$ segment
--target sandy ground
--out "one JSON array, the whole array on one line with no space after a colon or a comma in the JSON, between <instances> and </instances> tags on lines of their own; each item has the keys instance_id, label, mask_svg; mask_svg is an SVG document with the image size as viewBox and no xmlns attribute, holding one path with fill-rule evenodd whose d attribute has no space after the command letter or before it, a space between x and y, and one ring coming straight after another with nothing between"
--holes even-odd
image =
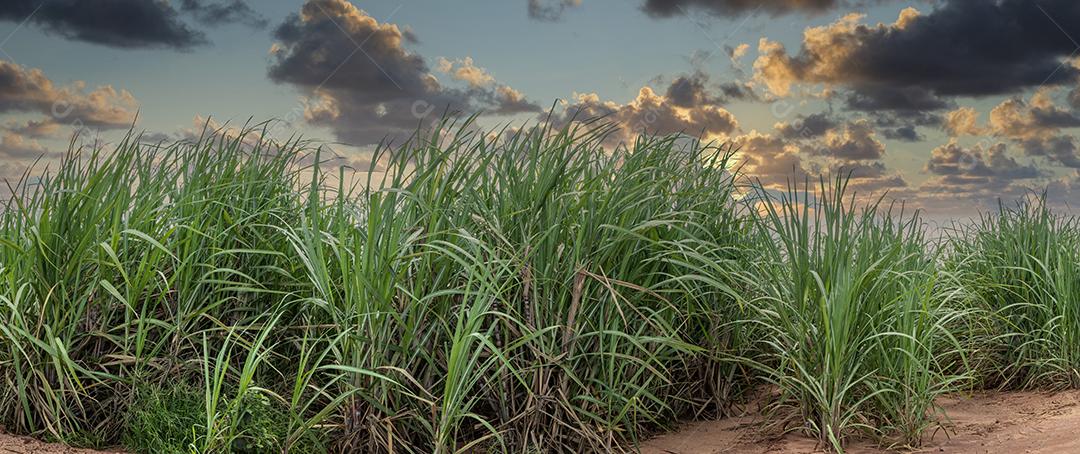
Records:
<instances>
[{"instance_id":1,"label":"sandy ground","mask_svg":"<svg viewBox=\"0 0 1080 454\"><path fill-rule=\"evenodd\" d=\"M967 454L1010 453L1042 454L1080 452L1080 390L1054 393L1026 392L994 393L978 393L968 396L951 396L940 401L950 417L947 433L940 430L928 434L920 453L939 452ZM712 422L699 422L686 425L682 430L647 441L642 448L643 454L717 454L721 453L786 454L822 452L812 440L793 434L779 440L770 440L760 435L757 429L759 420L752 415ZM37 441L29 438L0 435L0 454L107 454L111 452L79 449ZM879 453L884 451L867 444L855 442L846 450L853 454Z\"/></svg>"},{"instance_id":2,"label":"sandy ground","mask_svg":"<svg viewBox=\"0 0 1080 454\"><path fill-rule=\"evenodd\" d=\"M119 452L111 451L97 451L84 449L72 448L61 444L51 443L46 443L27 437L19 437L0 434L0 454L110 454L120 454Z\"/></svg>"},{"instance_id":3,"label":"sandy ground","mask_svg":"<svg viewBox=\"0 0 1080 454\"><path fill-rule=\"evenodd\" d=\"M1040 454L1080 452L1080 390L1054 393L1024 392L996 393L977 393L966 397L952 396L940 401L951 421L947 423L948 433L938 430L927 435L923 447L915 452L938 452L972 454L999 453L1021 453ZM791 435L779 440L768 440L758 434L758 420L752 416L689 424L680 431L658 437L645 443L642 452L646 454L714 454L718 453L785 454L822 452L814 441L798 435ZM845 450L851 453L876 453L885 451L866 444L854 443Z\"/></svg>"}]
</instances>

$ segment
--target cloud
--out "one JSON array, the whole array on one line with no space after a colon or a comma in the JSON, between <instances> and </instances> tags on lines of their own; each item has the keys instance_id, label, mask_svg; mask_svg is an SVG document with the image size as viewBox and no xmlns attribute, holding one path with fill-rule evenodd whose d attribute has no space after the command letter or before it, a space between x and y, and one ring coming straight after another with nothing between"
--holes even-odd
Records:
<instances>
[{"instance_id":1,"label":"cloud","mask_svg":"<svg viewBox=\"0 0 1080 454\"><path fill-rule=\"evenodd\" d=\"M935 110L949 107L947 96L978 96L1015 93L1031 87L1065 84L1077 80L1078 69L1066 62L1077 47L1068 36L1080 36L1080 9L1073 0L1050 0L1038 2L1027 0L946 0L928 14L921 14L912 8L905 8L894 23L870 25L862 23L863 15L849 14L831 24L805 29L799 52L790 55L782 44L763 38L759 44L759 56L754 64L755 78L777 96L786 96L796 84L822 84L849 88L848 106L860 110ZM1054 22L1066 27L1064 33Z\"/></svg>"},{"instance_id":2,"label":"cloud","mask_svg":"<svg viewBox=\"0 0 1080 454\"><path fill-rule=\"evenodd\" d=\"M724 46L725 53L729 56L733 66L738 66L741 59L749 52L750 46L748 43L741 43L736 46Z\"/></svg>"},{"instance_id":3,"label":"cloud","mask_svg":"<svg viewBox=\"0 0 1080 454\"><path fill-rule=\"evenodd\" d=\"M1078 208L1078 204L1077 200L1080 200L1080 170L1074 170L1066 175L1049 182L1045 188L1048 202L1053 205L1074 209Z\"/></svg>"},{"instance_id":4,"label":"cloud","mask_svg":"<svg viewBox=\"0 0 1080 454\"><path fill-rule=\"evenodd\" d=\"M696 12L700 12L719 17L733 17L759 13L764 13L774 16L790 13L803 13L809 15L820 14L842 6L862 6L867 1L821 0L643 0L640 9L650 16L656 18L664 18ZM529 16L534 19L548 21L558 21L566 10L581 5L582 0L528 0ZM887 0L874 0L873 3L879 3Z\"/></svg>"},{"instance_id":5,"label":"cloud","mask_svg":"<svg viewBox=\"0 0 1080 454\"><path fill-rule=\"evenodd\" d=\"M811 153L818 156L824 156L843 161L864 161L881 159L885 153L885 146L876 138L876 134L871 123L863 118L844 124L842 128L838 128L827 131L821 141L811 149Z\"/></svg>"},{"instance_id":6,"label":"cloud","mask_svg":"<svg viewBox=\"0 0 1080 454\"><path fill-rule=\"evenodd\" d=\"M581 0L528 0L528 14L530 18L543 21L559 21L566 9L581 6Z\"/></svg>"},{"instance_id":7,"label":"cloud","mask_svg":"<svg viewBox=\"0 0 1080 454\"><path fill-rule=\"evenodd\" d=\"M32 112L44 114L49 119L39 121L39 128L50 122L69 124L79 128L86 127L103 129L124 128L129 127L134 119L137 106L136 100L129 92L108 86L101 86L87 92L84 82L76 82L67 86L57 86L40 69L32 69L4 60L0 60L0 113L13 112Z\"/></svg>"},{"instance_id":8,"label":"cloud","mask_svg":"<svg viewBox=\"0 0 1080 454\"><path fill-rule=\"evenodd\" d=\"M265 28L268 23L267 19L247 5L244 1L236 0L219 3L205 3L199 0L180 0L180 10L185 13L191 14L199 23L210 26L215 26L233 23L241 23L257 29Z\"/></svg>"},{"instance_id":9,"label":"cloud","mask_svg":"<svg viewBox=\"0 0 1080 454\"><path fill-rule=\"evenodd\" d=\"M908 183L899 173L892 171L882 162L840 161L833 164L818 172L822 174L833 175L841 175L848 178L848 189L857 195L866 198L881 196L884 192L909 195L907 191Z\"/></svg>"},{"instance_id":10,"label":"cloud","mask_svg":"<svg viewBox=\"0 0 1080 454\"><path fill-rule=\"evenodd\" d=\"M986 131L996 136L1011 140L1022 148L1028 156L1045 158L1054 163L1073 168L1080 168L1080 155L1075 137L1067 134L1062 129L1080 127L1080 115L1070 109L1066 109L1057 105L1053 98L1053 89L1043 87L1038 90L1027 100L1021 97L1012 97L1002 102L991 110Z\"/></svg>"},{"instance_id":11,"label":"cloud","mask_svg":"<svg viewBox=\"0 0 1080 454\"><path fill-rule=\"evenodd\" d=\"M788 139L812 139L822 137L832 132L832 139L837 140L843 134L858 132L868 137L877 134L891 140L910 142L919 142L925 140L924 136L918 132L918 127L939 125L942 121L939 116L931 113L909 112L878 112L867 115L846 116L856 120L845 124L845 116L834 114L830 105L829 110L808 115L798 114L793 122L778 123L773 126L779 134ZM849 131L838 128L842 126Z\"/></svg>"},{"instance_id":12,"label":"cloud","mask_svg":"<svg viewBox=\"0 0 1080 454\"><path fill-rule=\"evenodd\" d=\"M946 144L935 148L924 168L932 177L921 184L916 191L924 206L950 213L970 212L972 208L993 208L997 200L1020 197L1029 192L1039 178L1048 174L1032 164L1024 164L1008 154L1006 143L998 142L988 145L980 143L966 148L960 145L953 139Z\"/></svg>"},{"instance_id":13,"label":"cloud","mask_svg":"<svg viewBox=\"0 0 1080 454\"><path fill-rule=\"evenodd\" d=\"M25 137L36 138L42 138L53 137L59 132L60 124L50 119L42 120L29 120L21 124L12 122L9 122L3 129Z\"/></svg>"},{"instance_id":14,"label":"cloud","mask_svg":"<svg viewBox=\"0 0 1080 454\"><path fill-rule=\"evenodd\" d=\"M431 120L446 111L474 112L479 111L501 114L509 114L542 111L539 106L526 100L521 93L496 81L466 58L455 63L448 60L438 66L454 71L453 77L468 81L468 87L456 88L443 85L432 72L422 57L409 51L404 45L411 40L396 24L381 23L345 0L307 0L298 13L290 15L274 32L276 41L271 50L271 63L267 73L272 81L294 86L306 95L304 116L309 123L330 128L339 140L355 145L375 144L386 138L399 138L414 132L423 119Z\"/></svg>"},{"instance_id":15,"label":"cloud","mask_svg":"<svg viewBox=\"0 0 1080 454\"><path fill-rule=\"evenodd\" d=\"M893 111L917 113L945 109L951 107L951 102L936 95L930 91L920 87L897 87L886 84L867 82L858 85L852 92L847 95L846 104L849 109L868 112Z\"/></svg>"},{"instance_id":16,"label":"cloud","mask_svg":"<svg viewBox=\"0 0 1080 454\"><path fill-rule=\"evenodd\" d=\"M926 139L925 137L919 133L913 125L906 125L895 128L888 128L881 130L883 136L888 139L906 142L920 142Z\"/></svg>"},{"instance_id":17,"label":"cloud","mask_svg":"<svg viewBox=\"0 0 1080 454\"><path fill-rule=\"evenodd\" d=\"M705 104L713 103L712 96L708 93L706 85L708 81L708 76L701 72L691 75L678 77L667 89L665 95L668 100L677 106L687 108Z\"/></svg>"},{"instance_id":18,"label":"cloud","mask_svg":"<svg viewBox=\"0 0 1080 454\"><path fill-rule=\"evenodd\" d=\"M125 48L165 47L181 49L187 49L207 42L204 34L191 28L182 21L178 13L168 2L137 0L117 0L105 2L91 2L72 0L58 0L42 2L30 0L8 0L0 8L0 19L19 22L29 18L31 22L67 39L83 41L107 46Z\"/></svg>"},{"instance_id":19,"label":"cloud","mask_svg":"<svg viewBox=\"0 0 1080 454\"><path fill-rule=\"evenodd\" d=\"M1080 168L1080 153L1078 153L1078 146L1075 138L1071 136L1058 135L1054 136L1020 139L1016 141L1028 156L1045 158L1052 163L1071 168Z\"/></svg>"},{"instance_id":20,"label":"cloud","mask_svg":"<svg viewBox=\"0 0 1080 454\"><path fill-rule=\"evenodd\" d=\"M779 123L773 127L786 139L809 139L823 136L828 132L838 126L841 122L826 113L815 113L808 115L799 115L794 122L786 123Z\"/></svg>"},{"instance_id":21,"label":"cloud","mask_svg":"<svg viewBox=\"0 0 1080 454\"><path fill-rule=\"evenodd\" d=\"M776 15L794 12L802 12L812 14L822 13L836 7L841 3L837 0L646 0L641 8L649 15L655 17L669 17L682 14L686 11L693 10L702 11L716 16L729 17L760 12Z\"/></svg>"},{"instance_id":22,"label":"cloud","mask_svg":"<svg viewBox=\"0 0 1080 454\"><path fill-rule=\"evenodd\" d=\"M849 179L848 185L850 189L864 196L879 195L884 192L906 189L909 183L898 172L888 169L882 160L886 153L886 147L878 138L873 124L870 120L863 118L835 124L814 140L804 145L804 153L817 159L809 163L808 167L812 173L819 175L843 175ZM822 127L828 124L823 122Z\"/></svg>"},{"instance_id":23,"label":"cloud","mask_svg":"<svg viewBox=\"0 0 1080 454\"><path fill-rule=\"evenodd\" d=\"M11 132L4 132L0 138L0 158L7 160L30 160L45 157L59 157L60 153L51 152L36 141L27 139L17 133Z\"/></svg>"},{"instance_id":24,"label":"cloud","mask_svg":"<svg viewBox=\"0 0 1080 454\"><path fill-rule=\"evenodd\" d=\"M442 57L437 60L437 69L441 72L449 75L456 80L467 82L472 88L480 88L491 84L496 80L485 69L475 66L471 57L452 61Z\"/></svg>"},{"instance_id":25,"label":"cloud","mask_svg":"<svg viewBox=\"0 0 1080 454\"><path fill-rule=\"evenodd\" d=\"M120 0L98 1L63 0L7 0L0 4L0 19L17 23L27 21L66 39L119 48L168 48L184 50L208 43L205 33L192 27L184 21L183 15L190 15L203 25L219 25L236 22L257 26L265 26L265 20L244 3L238 0L233 0L226 3L210 3L199 0L180 0L180 10L175 9L170 2L159 0Z\"/></svg>"},{"instance_id":26,"label":"cloud","mask_svg":"<svg viewBox=\"0 0 1080 454\"><path fill-rule=\"evenodd\" d=\"M1052 90L1047 88L1038 89L1027 101L1021 97L1014 97L1007 99L991 110L989 122L989 129L991 133L1012 138L1027 138L1040 137L1050 134L1057 133L1060 129L1080 126L1080 117L1070 109L1065 109L1056 105L1053 96Z\"/></svg>"},{"instance_id":27,"label":"cloud","mask_svg":"<svg viewBox=\"0 0 1080 454\"><path fill-rule=\"evenodd\" d=\"M984 130L977 125L978 113L974 108L968 107L961 107L946 114L943 126L946 132L952 137L958 137L968 135L974 136L983 134Z\"/></svg>"},{"instance_id":28,"label":"cloud","mask_svg":"<svg viewBox=\"0 0 1080 454\"><path fill-rule=\"evenodd\" d=\"M732 81L717 83L713 83L705 72L699 70L692 73L678 76L669 84L665 91L665 97L677 106L687 108L711 105L722 106L734 101L744 101L757 100L758 96L747 83Z\"/></svg>"},{"instance_id":29,"label":"cloud","mask_svg":"<svg viewBox=\"0 0 1080 454\"><path fill-rule=\"evenodd\" d=\"M1042 172L1034 166L1021 164L1013 157L1007 155L1007 147L1005 143L998 142L985 148L980 143L970 148L961 147L955 140L951 140L946 144L932 150L930 158L924 168L925 171L935 175L957 175L1006 181L1036 178L1042 176Z\"/></svg>"},{"instance_id":30,"label":"cloud","mask_svg":"<svg viewBox=\"0 0 1080 454\"><path fill-rule=\"evenodd\" d=\"M885 153L885 147L875 136L872 123L865 119L843 122L827 113L819 113L800 117L789 123L777 123L772 134L755 131L732 139L746 174L770 188L785 188L793 178L800 183L807 178L813 180L820 176L843 175L849 178L849 187L863 196L879 195L884 191L904 193L909 187L907 181L897 172L888 168L881 160Z\"/></svg>"},{"instance_id":31,"label":"cloud","mask_svg":"<svg viewBox=\"0 0 1080 454\"><path fill-rule=\"evenodd\" d=\"M768 188L785 188L792 181L800 182L810 176L805 168L805 164L797 145L772 134L764 134L754 130L749 133L738 136L732 139L733 147L739 151L737 155L743 173Z\"/></svg>"},{"instance_id":32,"label":"cloud","mask_svg":"<svg viewBox=\"0 0 1080 454\"><path fill-rule=\"evenodd\" d=\"M619 131L608 138L613 142L629 142L635 135L643 133L662 135L685 134L696 137L700 135L707 139L725 138L738 130L738 123L734 115L718 105L696 100L685 105L681 105L668 96L655 93L651 87L642 87L635 99L625 104L620 104L610 101L603 101L594 93L576 95L575 99L553 118L556 124L564 124L573 120L579 121L601 117L619 127Z\"/></svg>"}]
</instances>

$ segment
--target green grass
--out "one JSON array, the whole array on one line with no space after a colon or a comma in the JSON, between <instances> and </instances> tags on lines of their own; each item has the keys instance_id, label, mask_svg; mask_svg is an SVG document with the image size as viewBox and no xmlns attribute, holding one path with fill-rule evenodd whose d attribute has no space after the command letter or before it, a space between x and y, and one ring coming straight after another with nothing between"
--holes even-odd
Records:
<instances>
[{"instance_id":1,"label":"green grass","mask_svg":"<svg viewBox=\"0 0 1080 454\"><path fill-rule=\"evenodd\" d=\"M167 385L184 379L201 392L198 420L175 449L203 452L235 451L268 438L252 431L246 402L256 400L284 413L284 434L269 437L276 448L294 450L308 439L326 440L328 449L407 452L458 452L477 447L495 450L620 450L682 416L724 412L736 394L734 365L717 359L738 345L726 326L736 307L733 291L714 291L715 282L689 278L687 254L716 258L713 268L739 262L750 227L733 202L733 175L726 170L729 150L652 137L611 153L599 145L608 131L603 125L556 131L541 125L495 142L468 124L446 123L447 133L419 136L405 146L379 150L380 171L356 186L345 182L347 173L312 166L322 155L298 142L247 147L244 140L207 134L201 141L154 148L132 137L109 152L74 153L38 185L21 184L2 219L0 394L19 405L5 406L0 418L8 429L76 441L71 435L90 430L139 450L156 451L178 434L152 435L144 425L157 415L142 391L145 383ZM175 419L190 421L185 405Z\"/></svg>"},{"instance_id":2,"label":"green grass","mask_svg":"<svg viewBox=\"0 0 1080 454\"><path fill-rule=\"evenodd\" d=\"M16 183L0 219L0 400L0 424L8 430L97 447L122 444L134 452L631 452L643 438L676 427L680 420L726 417L738 411L748 392L775 390L766 423L780 431L800 430L839 451L851 438L868 438L887 446L914 446L943 416L933 402L943 393L980 386L1074 386L1077 381L1077 223L1037 205L1003 210L937 244L927 239L919 215L850 193L844 177L790 188L783 196L748 183L733 164L731 147L647 135L614 150L603 147L612 127L596 121L558 129L543 124L517 131L480 132L470 120L449 119L404 144L377 149L372 169L342 169L305 141L270 142L254 127L238 137L209 132L196 141L149 146L134 135L107 150L73 150L59 167L38 170Z\"/></svg>"},{"instance_id":3,"label":"green grass","mask_svg":"<svg viewBox=\"0 0 1080 454\"><path fill-rule=\"evenodd\" d=\"M1012 206L1003 204L998 211L984 215L975 224L955 233L949 241L952 252L947 266L963 278L963 289L972 305L993 314L989 319L990 329L984 330L979 340L990 373L983 378L987 385L1008 388L1075 388L1080 386L1080 257L1080 224L1077 218L1054 213L1046 206L1044 196L1034 194Z\"/></svg>"},{"instance_id":4,"label":"green grass","mask_svg":"<svg viewBox=\"0 0 1080 454\"><path fill-rule=\"evenodd\" d=\"M947 304L949 298L941 294L935 255L927 249L919 214L906 214L897 206L882 206L880 198L861 205L846 189L847 178L839 177L832 181L822 180L818 190L794 185L777 199L759 188L758 194L763 215L758 218L768 260L763 260L758 275L764 292L755 305L761 315L753 322L763 327L759 350L762 358L753 362L781 392L771 409L771 419L783 429L796 428L840 451L847 438L858 432L892 445L917 446L924 430L935 423L935 397L963 386L967 376L949 368L948 355L964 349L949 331L953 321L966 315Z\"/></svg>"},{"instance_id":5,"label":"green grass","mask_svg":"<svg viewBox=\"0 0 1080 454\"><path fill-rule=\"evenodd\" d=\"M194 428L202 421L204 406L202 391L182 382L163 387L157 386L147 386L137 390L134 403L126 416L127 420L124 430L123 445L139 452L156 452L176 454L187 454L187 447L195 438Z\"/></svg>"}]
</instances>

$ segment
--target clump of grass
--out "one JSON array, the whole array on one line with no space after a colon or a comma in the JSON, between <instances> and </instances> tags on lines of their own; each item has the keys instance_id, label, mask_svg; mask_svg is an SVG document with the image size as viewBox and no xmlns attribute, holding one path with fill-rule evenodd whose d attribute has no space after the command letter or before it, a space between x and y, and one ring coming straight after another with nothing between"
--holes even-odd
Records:
<instances>
[{"instance_id":1,"label":"clump of grass","mask_svg":"<svg viewBox=\"0 0 1080 454\"><path fill-rule=\"evenodd\" d=\"M854 193L847 191L847 179L841 176L828 183L823 178L816 191L795 185L777 197L760 187L754 200L762 214L759 225L765 257L757 274L764 295L755 302L761 316L753 322L761 326L760 357L749 359L781 393L771 409L773 423L785 430L796 429L818 438L824 445L840 451L848 438L861 433L891 445L918 445L924 430L934 422L934 398L957 387L966 376L950 372L941 359L960 348L949 330L952 321L963 314L951 310L938 291L935 255L926 248L919 216L873 200L860 207Z\"/></svg>"},{"instance_id":2,"label":"clump of grass","mask_svg":"<svg viewBox=\"0 0 1080 454\"><path fill-rule=\"evenodd\" d=\"M23 180L0 219L0 396L16 404L0 408L0 421L11 430L74 440L75 434L92 431L110 443L125 438L135 450L174 449L183 427L186 449L200 452L329 449L380 452L461 452L480 447L498 450L626 450L642 437L684 415L722 412L737 393L736 366L720 359L741 345L729 319L735 312L735 291L714 289L730 280L697 278L689 256L713 257L712 270L736 268L749 235L747 217L736 209L728 149L649 136L613 151L601 146L611 129L599 123L555 129L545 125L495 137L477 133L472 124L449 121L397 148L380 148L360 185L300 141L270 143L251 130L238 136L210 133L196 141L152 147L131 136L111 151L77 150L40 182ZM140 383L169 383L197 376L199 416L192 421L187 394L169 388L145 392ZM168 417L163 401L184 400ZM151 418L172 422L150 431Z\"/></svg>"},{"instance_id":3,"label":"clump of grass","mask_svg":"<svg viewBox=\"0 0 1080 454\"><path fill-rule=\"evenodd\" d=\"M987 386L1028 388L1035 387L1063 388L1080 386L1080 224L1075 217L1053 213L1046 204L1045 196L1033 195L1010 206L1002 203L997 211L982 215L975 224L959 229L952 234L949 243L952 250L946 266L962 277L959 289L969 296L970 304L991 313L993 327L980 336L981 344L991 357L985 369Z\"/></svg>"},{"instance_id":4,"label":"clump of grass","mask_svg":"<svg viewBox=\"0 0 1080 454\"><path fill-rule=\"evenodd\" d=\"M181 382L164 386L147 386L139 388L131 410L125 415L127 419L123 437L123 445L134 452L153 452L173 454L187 454L190 446L193 442L195 433L204 416L204 404L202 391L190 385Z\"/></svg>"}]
</instances>

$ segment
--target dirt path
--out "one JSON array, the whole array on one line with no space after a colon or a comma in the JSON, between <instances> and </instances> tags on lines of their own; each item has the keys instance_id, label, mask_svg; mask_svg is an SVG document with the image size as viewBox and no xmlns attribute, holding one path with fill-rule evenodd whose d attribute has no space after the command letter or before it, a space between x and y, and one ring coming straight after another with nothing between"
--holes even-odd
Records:
<instances>
[{"instance_id":1,"label":"dirt path","mask_svg":"<svg viewBox=\"0 0 1080 454\"><path fill-rule=\"evenodd\" d=\"M948 436L940 430L927 436L923 448L915 452L939 452L968 454L1009 453L1051 454L1080 451L1080 390L1055 393L1021 392L1001 393L979 393L965 397L950 397L940 401L950 417ZM646 454L716 454L720 453L783 454L820 452L814 441L797 435L791 435L779 440L765 440L757 434L757 421L752 416L717 421L689 424L681 431L656 438L645 443L642 452ZM869 445L856 443L848 447L849 453L877 453L883 451Z\"/></svg>"},{"instance_id":2,"label":"dirt path","mask_svg":"<svg viewBox=\"0 0 1080 454\"><path fill-rule=\"evenodd\" d=\"M7 435L0 433L0 454L119 454L121 453L110 451L99 451L69 447L62 444L42 442L28 437L19 437Z\"/></svg>"}]
</instances>

